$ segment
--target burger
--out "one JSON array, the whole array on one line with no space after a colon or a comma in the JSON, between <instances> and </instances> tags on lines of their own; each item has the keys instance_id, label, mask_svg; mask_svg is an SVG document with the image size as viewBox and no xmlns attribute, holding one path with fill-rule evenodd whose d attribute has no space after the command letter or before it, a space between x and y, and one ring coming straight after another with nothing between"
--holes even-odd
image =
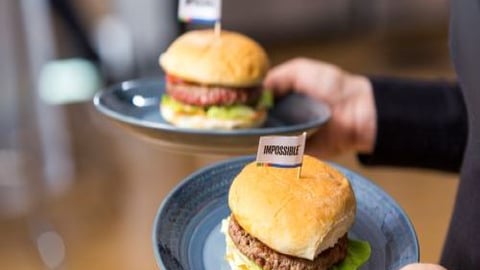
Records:
<instances>
[{"instance_id":1,"label":"burger","mask_svg":"<svg viewBox=\"0 0 480 270\"><path fill-rule=\"evenodd\" d=\"M219 129L230 129L259 127L265 122L268 108L272 102L271 93L262 90L262 81L269 67L269 60L265 51L257 42L246 36L236 32L223 30L217 33L212 30L190 30L176 39L159 58L159 63L166 74L166 90L161 100L160 108L161 114L166 121L176 126L188 128Z\"/></svg>"},{"instance_id":2,"label":"burger","mask_svg":"<svg viewBox=\"0 0 480 270\"><path fill-rule=\"evenodd\" d=\"M233 270L284 270L288 269L303 270L320 270L331 269L351 256L348 245L352 241L346 237L354 221L356 210L356 200L349 182L344 175L330 165L305 154L301 173L301 177L297 179L297 170L269 167L260 167L253 163L248 164L235 178L229 190L228 199L231 215L222 222L222 230L226 237L226 259ZM368 259L370 250L367 245L368 255L358 260L361 265ZM356 267L339 269L358 269Z\"/></svg>"}]
</instances>

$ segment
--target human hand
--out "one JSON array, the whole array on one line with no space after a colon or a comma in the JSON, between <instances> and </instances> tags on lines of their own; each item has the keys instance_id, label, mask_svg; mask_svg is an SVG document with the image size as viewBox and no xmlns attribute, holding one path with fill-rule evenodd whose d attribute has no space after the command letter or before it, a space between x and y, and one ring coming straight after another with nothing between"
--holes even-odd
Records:
<instances>
[{"instance_id":1,"label":"human hand","mask_svg":"<svg viewBox=\"0 0 480 270\"><path fill-rule=\"evenodd\" d=\"M376 129L376 114L371 84L366 77L349 73L336 66L319 61L302 58L297 58L286 62L271 69L264 81L264 86L274 91L276 95L283 95L293 90L306 95L316 100L324 102L331 108L332 116L328 123L320 128L310 140L306 151L321 157L327 157L351 150L366 153L373 151Z\"/></svg>"},{"instance_id":2,"label":"human hand","mask_svg":"<svg viewBox=\"0 0 480 270\"><path fill-rule=\"evenodd\" d=\"M399 270L447 270L447 269L439 265L433 264L417 263L413 263L415 264L410 264L403 267Z\"/></svg>"}]
</instances>

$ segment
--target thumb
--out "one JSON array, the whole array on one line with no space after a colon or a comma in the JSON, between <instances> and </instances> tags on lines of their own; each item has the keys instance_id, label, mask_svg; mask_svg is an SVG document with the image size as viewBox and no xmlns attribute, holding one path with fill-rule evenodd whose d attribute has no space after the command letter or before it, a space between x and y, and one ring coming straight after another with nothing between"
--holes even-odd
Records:
<instances>
[{"instance_id":1,"label":"thumb","mask_svg":"<svg viewBox=\"0 0 480 270\"><path fill-rule=\"evenodd\" d=\"M290 60L271 69L267 74L264 80L263 84L265 88L273 90L276 95L282 95L286 94L295 88L297 77L298 69L296 64L294 60Z\"/></svg>"}]
</instances>

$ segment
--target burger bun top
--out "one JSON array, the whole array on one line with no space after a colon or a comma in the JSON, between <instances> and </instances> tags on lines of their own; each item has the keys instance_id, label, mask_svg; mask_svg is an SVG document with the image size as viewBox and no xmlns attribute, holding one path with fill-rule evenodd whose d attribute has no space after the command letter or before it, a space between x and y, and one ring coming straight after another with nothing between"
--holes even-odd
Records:
<instances>
[{"instance_id":1,"label":"burger bun top","mask_svg":"<svg viewBox=\"0 0 480 270\"><path fill-rule=\"evenodd\" d=\"M260 84L269 68L269 62L268 57L264 49L254 40L242 34L235 32L223 30L218 35L212 30L192 30L187 32L176 39L159 58L159 63L166 73L176 76L189 81L210 85L218 85L236 87L246 87Z\"/></svg>"},{"instance_id":2,"label":"burger bun top","mask_svg":"<svg viewBox=\"0 0 480 270\"><path fill-rule=\"evenodd\" d=\"M258 167L254 162L247 165L236 177L230 187L228 201L232 214L241 227L247 232L277 252L293 256L312 260L321 252L335 245L338 239L346 233L354 222L356 210L356 202L354 194L349 182L344 175L330 165L310 156L304 155L301 177L297 179L297 169L289 169L270 167Z\"/></svg>"}]
</instances>

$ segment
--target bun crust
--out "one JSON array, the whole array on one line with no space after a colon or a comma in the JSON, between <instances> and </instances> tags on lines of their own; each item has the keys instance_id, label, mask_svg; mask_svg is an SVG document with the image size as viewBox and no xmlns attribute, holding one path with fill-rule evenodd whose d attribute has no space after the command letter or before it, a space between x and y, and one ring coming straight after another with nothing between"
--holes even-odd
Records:
<instances>
[{"instance_id":1,"label":"bun crust","mask_svg":"<svg viewBox=\"0 0 480 270\"><path fill-rule=\"evenodd\" d=\"M255 162L248 164L234 180L230 188L228 202L233 215L243 229L266 245L280 253L312 260L320 253L335 244L349 229L354 222L356 209L356 200L350 184L343 174L329 165L313 157L304 155L301 178L297 179L297 169L283 169L271 167L257 167Z\"/></svg>"},{"instance_id":2,"label":"bun crust","mask_svg":"<svg viewBox=\"0 0 480 270\"><path fill-rule=\"evenodd\" d=\"M218 85L238 87L245 87L260 84L269 67L269 62L267 54L259 44L250 38L239 33L223 30L219 36L215 35L213 30L193 30L184 34L175 40L164 53L160 55L159 62L161 67L168 73L190 81L211 85Z\"/></svg>"},{"instance_id":3,"label":"bun crust","mask_svg":"<svg viewBox=\"0 0 480 270\"><path fill-rule=\"evenodd\" d=\"M237 119L229 120L210 118L203 115L189 115L181 114L177 113L168 106L161 106L160 111L163 118L168 122L178 127L186 128L205 129L217 129L228 130L244 128L253 128L262 126L266 120L267 116L267 112L265 109L257 111L257 115L252 119L244 120L246 119Z\"/></svg>"}]
</instances>

